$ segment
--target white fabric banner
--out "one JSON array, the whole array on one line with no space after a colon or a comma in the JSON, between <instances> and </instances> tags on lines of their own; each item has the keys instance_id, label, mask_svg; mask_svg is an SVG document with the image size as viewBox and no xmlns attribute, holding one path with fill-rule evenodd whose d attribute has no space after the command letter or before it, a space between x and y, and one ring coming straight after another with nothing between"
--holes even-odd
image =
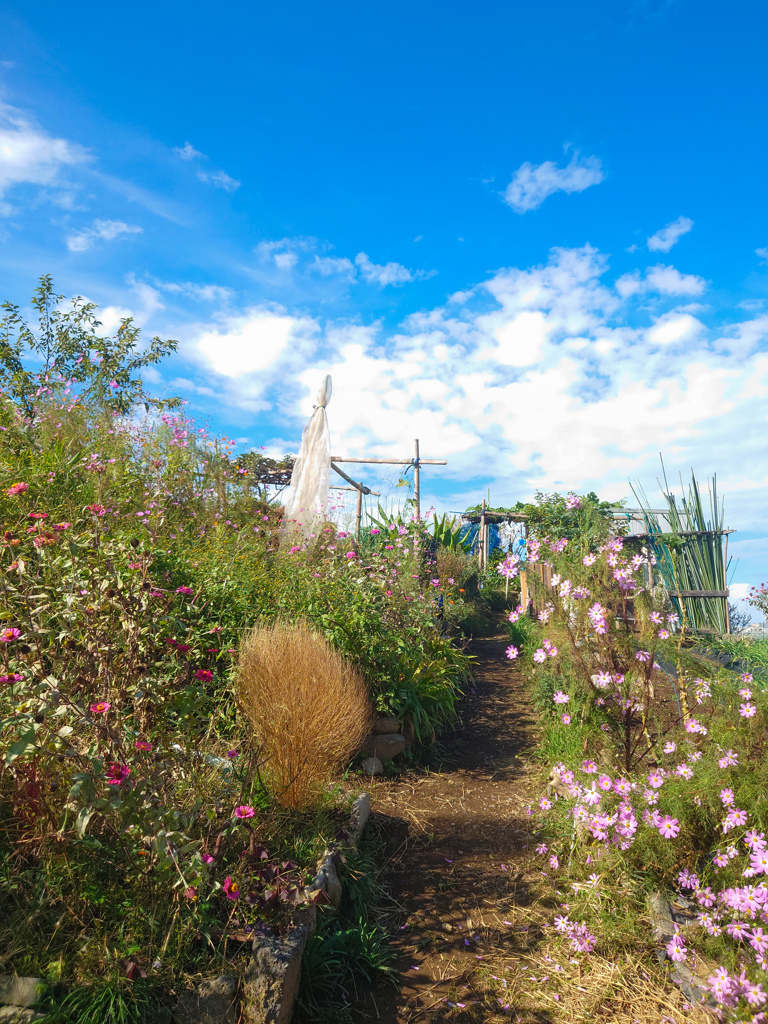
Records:
<instances>
[{"instance_id":1,"label":"white fabric banner","mask_svg":"<svg viewBox=\"0 0 768 1024\"><path fill-rule=\"evenodd\" d=\"M316 530L328 513L328 506L331 465L330 433L326 411L332 392L332 379L327 374L318 394L316 407L303 432L300 449L292 471L291 481L284 502L283 530L285 535L301 536L305 539Z\"/></svg>"}]
</instances>

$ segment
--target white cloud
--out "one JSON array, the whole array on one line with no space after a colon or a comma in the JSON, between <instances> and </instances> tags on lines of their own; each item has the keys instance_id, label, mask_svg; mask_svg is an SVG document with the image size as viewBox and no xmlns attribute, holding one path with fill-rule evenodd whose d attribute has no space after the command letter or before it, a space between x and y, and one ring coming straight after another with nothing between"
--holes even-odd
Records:
<instances>
[{"instance_id":1,"label":"white cloud","mask_svg":"<svg viewBox=\"0 0 768 1024\"><path fill-rule=\"evenodd\" d=\"M195 347L209 365L223 376L236 379L259 371L265 371L278 361L290 344L299 342L316 331L316 323L310 319L293 317L282 312L262 307L246 312L243 316L228 318L221 327L202 332Z\"/></svg>"},{"instance_id":2,"label":"white cloud","mask_svg":"<svg viewBox=\"0 0 768 1024\"><path fill-rule=\"evenodd\" d=\"M397 262L391 262L381 265L374 264L365 252L359 252L355 258L355 262L366 282L378 284L384 287L391 284L396 285L433 276L438 272L434 271L412 271Z\"/></svg>"},{"instance_id":3,"label":"white cloud","mask_svg":"<svg viewBox=\"0 0 768 1024\"><path fill-rule=\"evenodd\" d=\"M702 278L692 274L683 274L674 267L659 264L646 270L644 280L638 271L623 275L616 282L616 289L621 297L625 298L638 294L649 292L655 292L665 295L700 295L706 289L706 281Z\"/></svg>"},{"instance_id":4,"label":"white cloud","mask_svg":"<svg viewBox=\"0 0 768 1024\"><path fill-rule=\"evenodd\" d=\"M681 313L673 311L657 319L654 326L646 332L646 337L650 344L664 346L691 341L698 337L704 328L701 322L688 313Z\"/></svg>"},{"instance_id":5,"label":"white cloud","mask_svg":"<svg viewBox=\"0 0 768 1024\"><path fill-rule=\"evenodd\" d=\"M762 262L768 265L768 248L759 248L755 250L755 252Z\"/></svg>"},{"instance_id":6,"label":"white cloud","mask_svg":"<svg viewBox=\"0 0 768 1024\"><path fill-rule=\"evenodd\" d=\"M529 162L524 163L516 172L503 194L504 201L517 213L524 213L539 207L547 197L559 191L569 193L580 192L603 181L605 177L600 160L593 156L582 158L575 152L569 163L561 169L552 161L547 161L539 165L533 165Z\"/></svg>"},{"instance_id":7,"label":"white cloud","mask_svg":"<svg viewBox=\"0 0 768 1024\"><path fill-rule=\"evenodd\" d=\"M350 279L355 277L357 272L353 263L347 257L320 257L316 256L310 267L325 277L334 276L340 276Z\"/></svg>"},{"instance_id":8,"label":"white cloud","mask_svg":"<svg viewBox=\"0 0 768 1024\"><path fill-rule=\"evenodd\" d=\"M190 161L198 157L204 157L204 154L196 150L188 140L183 147L175 147L174 151L183 161Z\"/></svg>"},{"instance_id":9,"label":"white cloud","mask_svg":"<svg viewBox=\"0 0 768 1024\"><path fill-rule=\"evenodd\" d=\"M652 251L669 252L682 236L690 231L695 223L689 218L681 216L674 221L664 227L647 239L647 247Z\"/></svg>"},{"instance_id":10,"label":"white cloud","mask_svg":"<svg viewBox=\"0 0 768 1024\"><path fill-rule=\"evenodd\" d=\"M102 220L96 219L90 227L74 232L67 237L67 248L73 252L84 252L90 249L98 240L111 241L120 237L136 235L142 233L143 229L136 225L130 225L120 221Z\"/></svg>"},{"instance_id":11,"label":"white cloud","mask_svg":"<svg viewBox=\"0 0 768 1024\"><path fill-rule=\"evenodd\" d=\"M234 192L241 186L241 182L233 178L222 170L211 172L198 171L197 176L199 180L216 188L229 192Z\"/></svg>"},{"instance_id":12,"label":"white cloud","mask_svg":"<svg viewBox=\"0 0 768 1024\"><path fill-rule=\"evenodd\" d=\"M14 186L25 183L50 186L57 184L62 168L84 163L89 160L89 155L83 147L64 139L51 136L20 111L0 101L0 200ZM11 208L0 201L0 212L10 213Z\"/></svg>"}]
</instances>

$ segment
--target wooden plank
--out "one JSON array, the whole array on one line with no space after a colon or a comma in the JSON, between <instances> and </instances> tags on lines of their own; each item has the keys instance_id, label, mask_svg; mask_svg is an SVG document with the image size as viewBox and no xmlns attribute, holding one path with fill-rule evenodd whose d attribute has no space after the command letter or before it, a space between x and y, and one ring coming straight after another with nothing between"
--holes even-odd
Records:
<instances>
[{"instance_id":1,"label":"wooden plank","mask_svg":"<svg viewBox=\"0 0 768 1024\"><path fill-rule=\"evenodd\" d=\"M729 589L723 590L692 590L670 591L670 597L683 598L687 597L700 598L725 598L729 597Z\"/></svg>"}]
</instances>

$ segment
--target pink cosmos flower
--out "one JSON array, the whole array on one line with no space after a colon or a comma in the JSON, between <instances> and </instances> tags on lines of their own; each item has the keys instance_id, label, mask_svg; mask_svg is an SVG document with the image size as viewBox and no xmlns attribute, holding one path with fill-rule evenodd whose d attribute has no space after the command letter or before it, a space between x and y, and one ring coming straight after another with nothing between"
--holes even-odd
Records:
<instances>
[{"instance_id":1,"label":"pink cosmos flower","mask_svg":"<svg viewBox=\"0 0 768 1024\"><path fill-rule=\"evenodd\" d=\"M738 754L731 750L727 750L725 754L718 762L720 768L723 769L729 766L738 764Z\"/></svg>"},{"instance_id":2,"label":"pink cosmos flower","mask_svg":"<svg viewBox=\"0 0 768 1024\"><path fill-rule=\"evenodd\" d=\"M546 651L540 648L535 651L533 655L533 662L540 664L546 661L547 656Z\"/></svg>"},{"instance_id":3,"label":"pink cosmos flower","mask_svg":"<svg viewBox=\"0 0 768 1024\"><path fill-rule=\"evenodd\" d=\"M516 609L508 614L508 621L513 623L518 621L523 611L522 605L518 605Z\"/></svg>"},{"instance_id":4,"label":"pink cosmos flower","mask_svg":"<svg viewBox=\"0 0 768 1024\"><path fill-rule=\"evenodd\" d=\"M668 639L670 635L667 629L660 629L657 634L660 639L664 640Z\"/></svg>"},{"instance_id":5,"label":"pink cosmos flower","mask_svg":"<svg viewBox=\"0 0 768 1024\"><path fill-rule=\"evenodd\" d=\"M590 566L594 564L597 559L597 555L593 553L590 553L584 557L582 561L585 566Z\"/></svg>"},{"instance_id":6,"label":"pink cosmos flower","mask_svg":"<svg viewBox=\"0 0 768 1024\"><path fill-rule=\"evenodd\" d=\"M240 888L239 883L233 880L231 876L227 876L223 884L223 890L227 898L231 900L235 900L239 898L240 894Z\"/></svg>"},{"instance_id":7,"label":"pink cosmos flower","mask_svg":"<svg viewBox=\"0 0 768 1024\"><path fill-rule=\"evenodd\" d=\"M511 644L506 651L506 657L511 660L515 659L519 656L519 652L518 648Z\"/></svg>"},{"instance_id":8,"label":"pink cosmos flower","mask_svg":"<svg viewBox=\"0 0 768 1024\"><path fill-rule=\"evenodd\" d=\"M655 611L651 612L649 617L651 622L656 625L660 625L663 622L661 613Z\"/></svg>"},{"instance_id":9,"label":"pink cosmos flower","mask_svg":"<svg viewBox=\"0 0 768 1024\"><path fill-rule=\"evenodd\" d=\"M591 774L597 772L597 766L595 762L591 760L585 760L580 766L582 770L586 773Z\"/></svg>"},{"instance_id":10,"label":"pink cosmos flower","mask_svg":"<svg viewBox=\"0 0 768 1024\"><path fill-rule=\"evenodd\" d=\"M553 701L558 704L565 704L569 702L570 696L562 691L557 691L553 697Z\"/></svg>"},{"instance_id":11,"label":"pink cosmos flower","mask_svg":"<svg viewBox=\"0 0 768 1024\"><path fill-rule=\"evenodd\" d=\"M674 741L670 741L665 744L664 752L668 754L674 753L676 749L676 745Z\"/></svg>"},{"instance_id":12,"label":"pink cosmos flower","mask_svg":"<svg viewBox=\"0 0 768 1024\"><path fill-rule=\"evenodd\" d=\"M16 496L27 491L29 487L29 484L25 482L17 482L7 489L6 492L7 496L12 497Z\"/></svg>"},{"instance_id":13,"label":"pink cosmos flower","mask_svg":"<svg viewBox=\"0 0 768 1024\"><path fill-rule=\"evenodd\" d=\"M250 805L241 805L235 808L234 813L235 817L239 819L245 819L254 817L255 809Z\"/></svg>"},{"instance_id":14,"label":"pink cosmos flower","mask_svg":"<svg viewBox=\"0 0 768 1024\"><path fill-rule=\"evenodd\" d=\"M635 653L635 658L639 661L644 663L649 661L651 656L649 652L645 651L639 651Z\"/></svg>"},{"instance_id":15,"label":"pink cosmos flower","mask_svg":"<svg viewBox=\"0 0 768 1024\"><path fill-rule=\"evenodd\" d=\"M12 627L0 632L0 642L9 643L17 639L21 636L21 632L18 628Z\"/></svg>"},{"instance_id":16,"label":"pink cosmos flower","mask_svg":"<svg viewBox=\"0 0 768 1024\"><path fill-rule=\"evenodd\" d=\"M678 776L682 777L688 780L693 777L694 774L691 768L687 765L683 763L676 767L675 772Z\"/></svg>"},{"instance_id":17,"label":"pink cosmos flower","mask_svg":"<svg viewBox=\"0 0 768 1024\"><path fill-rule=\"evenodd\" d=\"M569 725L571 721L571 717L568 713L563 713L561 716L561 720L564 725Z\"/></svg>"},{"instance_id":18,"label":"pink cosmos flower","mask_svg":"<svg viewBox=\"0 0 768 1024\"><path fill-rule=\"evenodd\" d=\"M752 674L748 673L743 673L740 677L743 682L747 684L753 682L753 678Z\"/></svg>"},{"instance_id":19,"label":"pink cosmos flower","mask_svg":"<svg viewBox=\"0 0 768 1024\"><path fill-rule=\"evenodd\" d=\"M680 828L678 820L666 814L657 827L663 838L672 838L676 837L680 830Z\"/></svg>"},{"instance_id":20,"label":"pink cosmos flower","mask_svg":"<svg viewBox=\"0 0 768 1024\"><path fill-rule=\"evenodd\" d=\"M599 788L605 791L609 791L612 787L612 782L611 777L606 774L602 774L598 779L598 784Z\"/></svg>"},{"instance_id":21,"label":"pink cosmos flower","mask_svg":"<svg viewBox=\"0 0 768 1024\"><path fill-rule=\"evenodd\" d=\"M549 810L552 805L550 800L545 797L541 797L539 801L539 805L542 810Z\"/></svg>"},{"instance_id":22,"label":"pink cosmos flower","mask_svg":"<svg viewBox=\"0 0 768 1024\"><path fill-rule=\"evenodd\" d=\"M352 560L356 558L357 556L356 552L352 551L348 551L345 555L346 559Z\"/></svg>"},{"instance_id":23,"label":"pink cosmos flower","mask_svg":"<svg viewBox=\"0 0 768 1024\"><path fill-rule=\"evenodd\" d=\"M194 596L194 591L188 585L183 585L175 589L177 593L188 596Z\"/></svg>"},{"instance_id":24,"label":"pink cosmos flower","mask_svg":"<svg viewBox=\"0 0 768 1024\"><path fill-rule=\"evenodd\" d=\"M730 789L723 789L720 793L721 800L724 805L729 806L734 803L734 792Z\"/></svg>"},{"instance_id":25,"label":"pink cosmos flower","mask_svg":"<svg viewBox=\"0 0 768 1024\"><path fill-rule=\"evenodd\" d=\"M740 696L746 700L750 700L752 696L752 691L748 688L744 687L738 691Z\"/></svg>"},{"instance_id":26,"label":"pink cosmos flower","mask_svg":"<svg viewBox=\"0 0 768 1024\"><path fill-rule=\"evenodd\" d=\"M550 867L554 870L559 869L559 860L556 854L552 854L549 859Z\"/></svg>"},{"instance_id":27,"label":"pink cosmos flower","mask_svg":"<svg viewBox=\"0 0 768 1024\"><path fill-rule=\"evenodd\" d=\"M111 703L107 702L96 702L90 706L90 711L93 713L99 714L107 712L111 708Z\"/></svg>"},{"instance_id":28,"label":"pink cosmos flower","mask_svg":"<svg viewBox=\"0 0 768 1024\"><path fill-rule=\"evenodd\" d=\"M746 718L755 716L756 711L756 706L752 705L748 703L740 704L740 715Z\"/></svg>"}]
</instances>

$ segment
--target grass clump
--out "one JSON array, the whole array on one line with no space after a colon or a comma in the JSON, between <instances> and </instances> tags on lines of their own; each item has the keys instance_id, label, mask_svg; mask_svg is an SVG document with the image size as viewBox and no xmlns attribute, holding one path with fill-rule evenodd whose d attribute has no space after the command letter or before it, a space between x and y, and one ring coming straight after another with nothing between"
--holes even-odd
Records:
<instances>
[{"instance_id":1,"label":"grass clump","mask_svg":"<svg viewBox=\"0 0 768 1024\"><path fill-rule=\"evenodd\" d=\"M355 754L370 733L373 715L366 685L360 673L305 624L292 625L278 622L256 628L243 639L238 667L237 686L239 700L264 754L264 776L280 805L289 808L303 808L316 799L333 774Z\"/></svg>"}]
</instances>

